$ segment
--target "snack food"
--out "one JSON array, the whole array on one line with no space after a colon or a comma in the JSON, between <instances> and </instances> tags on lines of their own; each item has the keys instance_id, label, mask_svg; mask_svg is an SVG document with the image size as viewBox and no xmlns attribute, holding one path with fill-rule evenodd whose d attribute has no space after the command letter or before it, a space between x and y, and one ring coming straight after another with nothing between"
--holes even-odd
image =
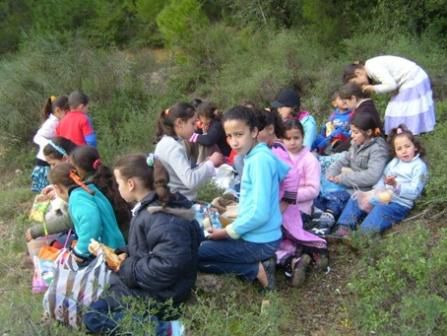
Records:
<instances>
[{"instance_id":1,"label":"snack food","mask_svg":"<svg viewBox=\"0 0 447 336\"><path fill-rule=\"evenodd\" d=\"M106 263L111 269L115 271L119 270L120 265L122 261L114 251L113 249L93 239L91 239L91 242L88 247L89 252L96 256L102 251Z\"/></svg>"}]
</instances>

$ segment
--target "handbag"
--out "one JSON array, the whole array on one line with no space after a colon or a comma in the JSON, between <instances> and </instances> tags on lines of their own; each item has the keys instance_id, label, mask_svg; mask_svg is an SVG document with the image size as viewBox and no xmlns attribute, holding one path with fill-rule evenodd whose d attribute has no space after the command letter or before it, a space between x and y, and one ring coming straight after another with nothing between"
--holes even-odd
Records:
<instances>
[{"instance_id":1,"label":"handbag","mask_svg":"<svg viewBox=\"0 0 447 336\"><path fill-rule=\"evenodd\" d=\"M84 311L92 302L97 301L104 290L105 286L109 283L109 279L111 272L107 267L102 252L86 266L81 268L77 264L72 253L67 254L61 253L55 262L54 274L54 278L45 294L43 299L44 315L47 318L51 318L61 322L74 328L80 327L82 323L82 316Z\"/></svg>"}]
</instances>

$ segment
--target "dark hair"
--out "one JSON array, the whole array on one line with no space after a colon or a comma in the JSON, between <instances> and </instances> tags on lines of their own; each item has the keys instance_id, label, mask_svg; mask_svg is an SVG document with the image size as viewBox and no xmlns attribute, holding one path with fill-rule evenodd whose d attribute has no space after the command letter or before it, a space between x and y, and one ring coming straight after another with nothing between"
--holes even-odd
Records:
<instances>
[{"instance_id":1,"label":"dark hair","mask_svg":"<svg viewBox=\"0 0 447 336\"><path fill-rule=\"evenodd\" d=\"M57 97L57 98L53 96L48 98L42 110L42 116L43 120L45 120L54 112L56 108L59 108L64 111L68 111L69 109L68 100L67 96L62 96Z\"/></svg>"},{"instance_id":2,"label":"dark hair","mask_svg":"<svg viewBox=\"0 0 447 336\"><path fill-rule=\"evenodd\" d=\"M395 148L394 143L396 138L403 136L406 136L414 145L417 151L417 152L422 159L424 158L426 153L424 148L422 144L416 136L409 130L405 124L401 124L397 127L391 130L389 135L388 136L388 142L391 148L392 156L396 156Z\"/></svg>"},{"instance_id":3,"label":"dark hair","mask_svg":"<svg viewBox=\"0 0 447 336\"><path fill-rule=\"evenodd\" d=\"M215 104L211 102L205 101L200 104L196 109L198 117L199 116L201 116L206 118L210 120L220 120L221 118L221 114L218 110L216 105Z\"/></svg>"},{"instance_id":4,"label":"dark hair","mask_svg":"<svg viewBox=\"0 0 447 336\"><path fill-rule=\"evenodd\" d=\"M349 99L353 96L360 99L369 97L369 94L364 92L359 84L348 82L339 89L338 94L339 95L341 99Z\"/></svg>"},{"instance_id":5,"label":"dark hair","mask_svg":"<svg viewBox=\"0 0 447 336\"><path fill-rule=\"evenodd\" d=\"M195 114L195 109L191 104L184 102L179 102L167 109L162 111L159 116L157 124L156 141L158 141L163 135L174 136L176 135L174 127L176 119L180 119L186 122L187 120L192 118Z\"/></svg>"},{"instance_id":6,"label":"dark hair","mask_svg":"<svg viewBox=\"0 0 447 336\"><path fill-rule=\"evenodd\" d=\"M63 137L56 137L50 140L52 141L49 143L43 148L43 152L44 156L49 157L53 159L62 160L65 155L59 150L61 149L66 152L67 155L70 155L73 150L78 146L70 140Z\"/></svg>"},{"instance_id":7,"label":"dark hair","mask_svg":"<svg viewBox=\"0 0 447 336\"><path fill-rule=\"evenodd\" d=\"M109 200L113 208L119 225L122 232L123 232L126 237L131 216L131 215L129 206L119 194L118 187L114 178L112 170L101 162L99 154L96 148L91 146L82 146L75 149L70 155L73 165L87 172L88 176L87 180L94 183L98 188Z\"/></svg>"},{"instance_id":8,"label":"dark hair","mask_svg":"<svg viewBox=\"0 0 447 336\"><path fill-rule=\"evenodd\" d=\"M201 103L202 105L203 100L202 102L202 99L198 98L194 98L193 100L192 98L191 104L196 110Z\"/></svg>"},{"instance_id":9,"label":"dark hair","mask_svg":"<svg viewBox=\"0 0 447 336\"><path fill-rule=\"evenodd\" d=\"M257 119L257 126L259 131L261 131L268 126L273 125L275 134L277 138L283 138L285 133L284 126L283 122L279 114L276 109L271 111L263 109L264 110L257 109L253 109Z\"/></svg>"},{"instance_id":10,"label":"dark hair","mask_svg":"<svg viewBox=\"0 0 447 336\"><path fill-rule=\"evenodd\" d=\"M288 119L288 120L284 122L284 133L287 131L294 129L298 129L301 133L301 134L304 138L304 128L301 122L297 119ZM285 134L284 135L285 137Z\"/></svg>"},{"instance_id":11,"label":"dark hair","mask_svg":"<svg viewBox=\"0 0 447 336\"><path fill-rule=\"evenodd\" d=\"M245 122L251 131L258 127L258 122L254 110L251 108L239 105L234 107L233 107L226 111L223 115L223 116L222 120L224 124L226 121L235 120L239 120Z\"/></svg>"},{"instance_id":12,"label":"dark hair","mask_svg":"<svg viewBox=\"0 0 447 336\"><path fill-rule=\"evenodd\" d=\"M363 69L365 64L364 63L363 61L358 61L348 65L344 68L342 80L343 80L343 83L347 83L352 79L356 77L355 71L361 69Z\"/></svg>"},{"instance_id":13,"label":"dark hair","mask_svg":"<svg viewBox=\"0 0 447 336\"><path fill-rule=\"evenodd\" d=\"M114 168L119 171L121 176L128 179L134 177L140 180L145 188L155 191L162 206L166 206L170 197L170 192L168 187L169 177L168 173L162 164L158 159L153 159L153 164L151 167L147 162L147 158L145 155L137 154L123 156L115 163Z\"/></svg>"},{"instance_id":14,"label":"dark hair","mask_svg":"<svg viewBox=\"0 0 447 336\"><path fill-rule=\"evenodd\" d=\"M70 94L68 98L68 103L71 109L78 107L80 105L87 105L89 102L89 98L86 94L81 91L76 90L71 93Z\"/></svg>"},{"instance_id":15,"label":"dark hair","mask_svg":"<svg viewBox=\"0 0 447 336\"><path fill-rule=\"evenodd\" d=\"M70 176L70 172L75 168L69 163L67 161L56 166L52 169L50 171L48 177L50 182L53 184L61 185L68 188L72 187L72 186L76 185L74 181Z\"/></svg>"},{"instance_id":16,"label":"dark hair","mask_svg":"<svg viewBox=\"0 0 447 336\"><path fill-rule=\"evenodd\" d=\"M353 125L360 130L365 132L369 130L372 130L372 137L377 137L381 135L380 129L381 125L376 123L377 122L376 118L369 113L355 113L351 121L351 125Z\"/></svg>"}]
</instances>

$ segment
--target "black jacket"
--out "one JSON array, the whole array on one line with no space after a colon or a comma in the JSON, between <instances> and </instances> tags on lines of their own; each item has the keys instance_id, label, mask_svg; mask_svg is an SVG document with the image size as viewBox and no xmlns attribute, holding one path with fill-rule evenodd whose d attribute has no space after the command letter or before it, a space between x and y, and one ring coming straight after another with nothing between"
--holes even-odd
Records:
<instances>
[{"instance_id":1,"label":"black jacket","mask_svg":"<svg viewBox=\"0 0 447 336\"><path fill-rule=\"evenodd\" d=\"M226 140L226 135L220 120L212 120L210 124L209 128L206 134L200 134L197 138L197 143L198 143L204 146L208 146L217 145L219 149L224 156L229 156L231 149Z\"/></svg>"},{"instance_id":2,"label":"black jacket","mask_svg":"<svg viewBox=\"0 0 447 336\"><path fill-rule=\"evenodd\" d=\"M179 304L187 299L196 281L198 258L198 247L200 243L200 229L198 224L194 219L194 212L191 207L192 203L180 194L173 195L171 200L165 209L160 206L155 193L150 193L141 201L141 206L131 220L127 250L128 256L121 265L118 275L120 279L119 283L128 287L122 289L121 293L129 293L129 289L134 295L151 297L157 301L162 302L172 299L174 304ZM112 286L114 292L120 289Z\"/></svg>"}]
</instances>

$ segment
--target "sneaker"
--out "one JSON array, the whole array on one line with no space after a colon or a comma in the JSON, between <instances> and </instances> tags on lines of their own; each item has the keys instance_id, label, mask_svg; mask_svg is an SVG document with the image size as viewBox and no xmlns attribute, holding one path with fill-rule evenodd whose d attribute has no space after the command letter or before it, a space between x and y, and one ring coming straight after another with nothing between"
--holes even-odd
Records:
<instances>
[{"instance_id":1,"label":"sneaker","mask_svg":"<svg viewBox=\"0 0 447 336\"><path fill-rule=\"evenodd\" d=\"M327 236L328 241L342 241L349 240L351 239L352 231L348 226L340 225L339 225L337 229L334 233Z\"/></svg>"},{"instance_id":2,"label":"sneaker","mask_svg":"<svg viewBox=\"0 0 447 336\"><path fill-rule=\"evenodd\" d=\"M270 290L274 290L276 286L276 280L275 276L276 266L276 260L275 256L272 257L266 260L262 261L262 264L266 273L268 282L267 286L263 289Z\"/></svg>"},{"instance_id":3,"label":"sneaker","mask_svg":"<svg viewBox=\"0 0 447 336\"><path fill-rule=\"evenodd\" d=\"M320 237L324 238L330 233L331 229L331 228L326 227L326 228L315 227L310 231L314 234Z\"/></svg>"},{"instance_id":4,"label":"sneaker","mask_svg":"<svg viewBox=\"0 0 447 336\"><path fill-rule=\"evenodd\" d=\"M333 214L327 211L322 213L319 219L319 222L320 228L332 228L333 225L334 227L335 222L335 218Z\"/></svg>"},{"instance_id":5,"label":"sneaker","mask_svg":"<svg viewBox=\"0 0 447 336\"><path fill-rule=\"evenodd\" d=\"M326 272L329 264L329 259L327 253L313 253L312 256L313 262L314 260L316 270L322 272Z\"/></svg>"},{"instance_id":6,"label":"sneaker","mask_svg":"<svg viewBox=\"0 0 447 336\"><path fill-rule=\"evenodd\" d=\"M303 254L296 262L293 268L292 279L291 283L293 287L300 287L304 282L306 278L306 273L309 265L311 261L311 257L307 254Z\"/></svg>"}]
</instances>

